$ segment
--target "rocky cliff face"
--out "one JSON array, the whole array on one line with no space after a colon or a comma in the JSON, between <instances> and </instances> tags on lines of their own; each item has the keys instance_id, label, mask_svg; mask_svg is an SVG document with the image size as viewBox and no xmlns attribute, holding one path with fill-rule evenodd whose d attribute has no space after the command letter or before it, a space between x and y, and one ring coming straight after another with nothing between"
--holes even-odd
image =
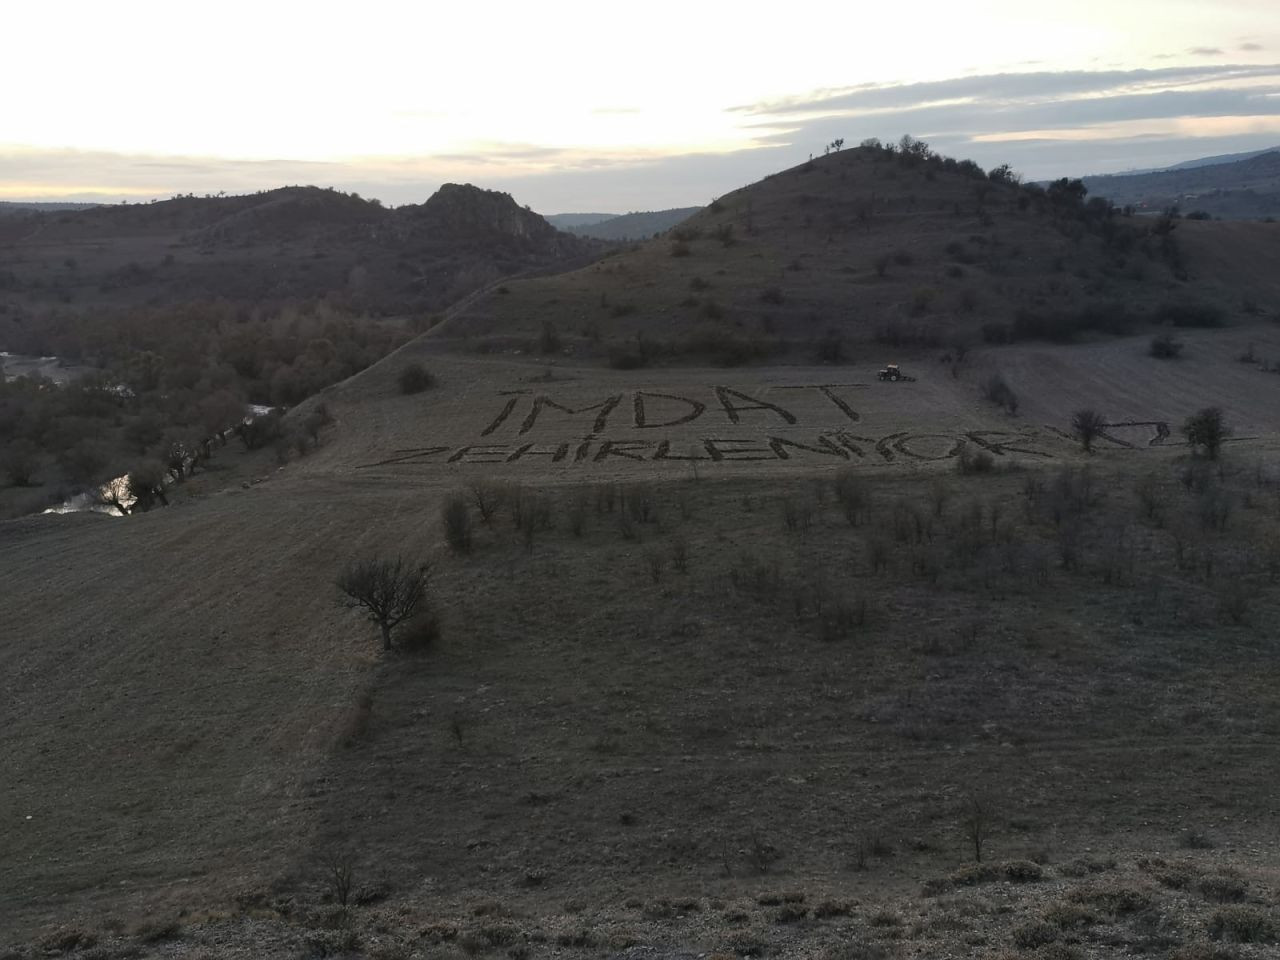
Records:
<instances>
[{"instance_id":1,"label":"rocky cliff face","mask_svg":"<svg viewBox=\"0 0 1280 960\"><path fill-rule=\"evenodd\" d=\"M509 194L479 188L469 184L445 184L423 204L401 208L397 212L430 225L434 228L450 234L472 238L501 237L536 242L554 241L559 232L538 214L519 206Z\"/></svg>"}]
</instances>

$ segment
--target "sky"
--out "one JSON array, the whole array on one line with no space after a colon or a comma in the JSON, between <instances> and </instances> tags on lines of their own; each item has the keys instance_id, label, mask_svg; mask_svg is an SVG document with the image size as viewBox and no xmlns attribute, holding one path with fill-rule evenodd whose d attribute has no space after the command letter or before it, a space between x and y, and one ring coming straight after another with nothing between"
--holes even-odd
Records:
<instances>
[{"instance_id":1,"label":"sky","mask_svg":"<svg viewBox=\"0 0 1280 960\"><path fill-rule=\"evenodd\" d=\"M423 201L443 182L466 182L507 192L540 212L621 212L697 205L821 151L830 141L915 135L941 153L993 166L1007 162L1029 179L1116 172L1280 145L1280 0L1022 0L741 2L649 0L634 4L571 0L439 2L224 0L216 4L143 0L8 0L0 50L0 200L146 201L182 193L240 193L299 183L331 186L398 205Z\"/></svg>"}]
</instances>

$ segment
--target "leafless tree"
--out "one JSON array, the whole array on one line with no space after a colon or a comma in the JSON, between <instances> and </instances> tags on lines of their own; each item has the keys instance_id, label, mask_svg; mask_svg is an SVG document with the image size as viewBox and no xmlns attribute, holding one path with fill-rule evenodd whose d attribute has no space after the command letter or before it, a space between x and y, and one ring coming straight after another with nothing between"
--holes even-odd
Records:
<instances>
[{"instance_id":1,"label":"leafless tree","mask_svg":"<svg viewBox=\"0 0 1280 960\"><path fill-rule=\"evenodd\" d=\"M976 861L981 862L984 847L990 835L992 824L992 814L989 803L982 797L971 795L968 799L965 814L962 824L966 838L972 847Z\"/></svg>"},{"instance_id":2,"label":"leafless tree","mask_svg":"<svg viewBox=\"0 0 1280 960\"><path fill-rule=\"evenodd\" d=\"M483 524L488 525L492 516L502 505L506 497L506 488L500 484L485 480L476 480L470 486L470 492Z\"/></svg>"},{"instance_id":3,"label":"leafless tree","mask_svg":"<svg viewBox=\"0 0 1280 960\"><path fill-rule=\"evenodd\" d=\"M330 850L322 857L321 868L324 880L335 901L344 908L349 904L354 884L355 874L354 862L349 852L338 850Z\"/></svg>"},{"instance_id":4,"label":"leafless tree","mask_svg":"<svg viewBox=\"0 0 1280 960\"><path fill-rule=\"evenodd\" d=\"M1079 440L1085 453L1091 453L1093 440L1100 436L1106 425L1105 421L1101 414L1091 409L1078 409L1072 416L1072 428L1075 435Z\"/></svg>"},{"instance_id":5,"label":"leafless tree","mask_svg":"<svg viewBox=\"0 0 1280 960\"><path fill-rule=\"evenodd\" d=\"M334 582L343 595L338 601L346 608L364 610L368 619L380 627L384 650L391 650L391 632L401 622L411 616L426 596L430 567L426 563L412 568L401 556L395 559L379 558L350 561Z\"/></svg>"}]
</instances>

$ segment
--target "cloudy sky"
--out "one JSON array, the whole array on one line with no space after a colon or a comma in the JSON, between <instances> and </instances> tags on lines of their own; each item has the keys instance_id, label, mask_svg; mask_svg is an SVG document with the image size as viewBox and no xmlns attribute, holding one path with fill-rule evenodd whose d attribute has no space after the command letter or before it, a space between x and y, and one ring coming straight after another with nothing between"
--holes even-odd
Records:
<instances>
[{"instance_id":1,"label":"cloudy sky","mask_svg":"<svg viewBox=\"0 0 1280 960\"><path fill-rule=\"evenodd\" d=\"M820 151L829 140L916 135L943 153L993 166L1006 161L1031 178L1119 171L1280 144L1280 21L1275 0L1036 0L735 2L510 2L221 0L217 5L143 0L6 3L0 83L0 199L146 200L181 193L244 192L298 182L332 186L396 204L421 201L446 180L505 190L541 212L636 210L698 204Z\"/></svg>"}]
</instances>

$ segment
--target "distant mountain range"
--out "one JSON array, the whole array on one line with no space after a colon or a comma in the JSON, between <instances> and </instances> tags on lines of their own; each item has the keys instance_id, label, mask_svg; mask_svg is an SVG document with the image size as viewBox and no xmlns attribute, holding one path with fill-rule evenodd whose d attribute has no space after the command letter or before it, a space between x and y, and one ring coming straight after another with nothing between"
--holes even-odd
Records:
<instances>
[{"instance_id":1,"label":"distant mountain range","mask_svg":"<svg viewBox=\"0 0 1280 960\"><path fill-rule=\"evenodd\" d=\"M1201 212L1220 219L1257 219L1280 216L1280 147L1268 150L1192 160L1161 170L1116 175L1085 177L1083 181L1091 195L1104 197L1121 206L1132 206L1141 211L1158 211L1176 206L1184 213Z\"/></svg>"},{"instance_id":2,"label":"distant mountain range","mask_svg":"<svg viewBox=\"0 0 1280 960\"><path fill-rule=\"evenodd\" d=\"M18 213L75 211L88 209L99 205L91 203L59 202L26 202L0 201L0 216Z\"/></svg>"},{"instance_id":3,"label":"distant mountain range","mask_svg":"<svg viewBox=\"0 0 1280 960\"><path fill-rule=\"evenodd\" d=\"M613 241L641 240L666 231L699 211L701 207L691 207L645 212L633 212L622 215L586 213L580 214L558 214L547 216L546 220L558 229L581 236Z\"/></svg>"}]
</instances>

